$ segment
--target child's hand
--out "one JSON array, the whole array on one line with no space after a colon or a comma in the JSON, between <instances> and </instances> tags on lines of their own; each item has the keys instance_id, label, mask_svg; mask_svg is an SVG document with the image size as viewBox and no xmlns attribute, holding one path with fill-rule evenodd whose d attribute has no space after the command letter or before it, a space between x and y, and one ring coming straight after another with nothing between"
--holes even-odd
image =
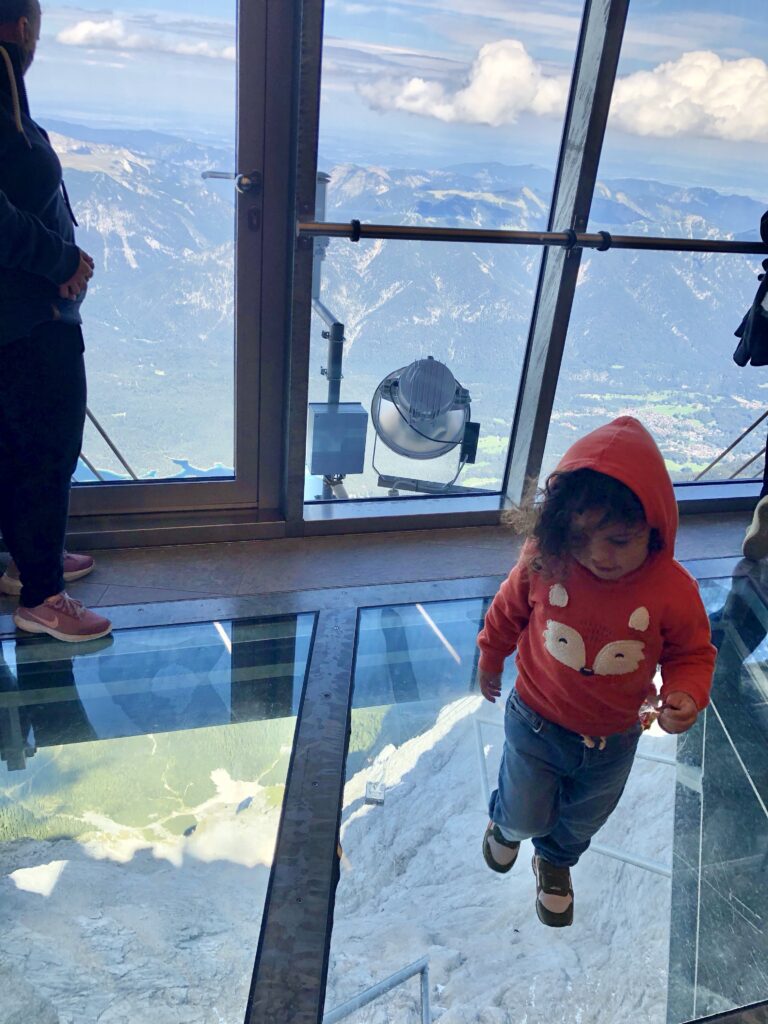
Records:
<instances>
[{"instance_id":1,"label":"child's hand","mask_svg":"<svg viewBox=\"0 0 768 1024\"><path fill-rule=\"evenodd\" d=\"M694 724L698 716L698 707L691 696L681 691L676 691L666 695L658 721L659 725L665 732L674 734L684 732Z\"/></svg>"},{"instance_id":2,"label":"child's hand","mask_svg":"<svg viewBox=\"0 0 768 1024\"><path fill-rule=\"evenodd\" d=\"M478 680L481 691L486 700L495 703L497 697L501 696L501 682L502 674L488 672L481 669L478 672Z\"/></svg>"}]
</instances>

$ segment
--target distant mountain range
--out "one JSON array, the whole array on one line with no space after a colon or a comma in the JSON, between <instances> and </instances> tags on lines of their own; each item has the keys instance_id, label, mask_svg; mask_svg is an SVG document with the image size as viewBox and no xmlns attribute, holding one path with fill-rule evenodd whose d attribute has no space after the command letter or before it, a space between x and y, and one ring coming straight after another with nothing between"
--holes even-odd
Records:
<instances>
[{"instance_id":1,"label":"distant mountain range","mask_svg":"<svg viewBox=\"0 0 768 1024\"><path fill-rule=\"evenodd\" d=\"M233 194L231 182L203 181L204 169L233 170L234 152L153 132L105 131L51 123L80 226L78 240L97 260L97 274L85 307L91 407L139 476L227 472L233 461ZM548 466L577 434L622 411L638 414L653 430L677 479L689 478L763 410L768 374L732 364L733 333L754 293L759 260L750 257L614 251L584 253L547 452ZM389 371L427 354L443 360L472 395L472 416L481 422L480 456L462 482L494 488L501 479L541 256L539 248L463 244L331 240L322 271L322 300L347 327L342 399L368 405L377 384ZM538 230L546 227L552 181L550 172L535 166L467 163L442 170L320 165L331 174L326 211L327 220ZM755 240L762 206L748 197L630 178L599 182L589 227L618 233ZM310 398L324 399L326 350L319 321L313 323ZM98 436L88 433L85 451L94 464L119 475L124 472ZM381 494L371 469L347 482L354 495ZM450 477L449 459L430 468L439 479ZM376 459L385 464L389 457L380 447Z\"/></svg>"}]
</instances>

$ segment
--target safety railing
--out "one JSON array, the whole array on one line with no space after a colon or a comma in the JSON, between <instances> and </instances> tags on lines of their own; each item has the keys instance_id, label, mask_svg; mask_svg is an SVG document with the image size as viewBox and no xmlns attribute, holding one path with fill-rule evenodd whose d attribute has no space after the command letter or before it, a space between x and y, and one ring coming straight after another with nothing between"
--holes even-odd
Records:
<instances>
[{"instance_id":1,"label":"safety railing","mask_svg":"<svg viewBox=\"0 0 768 1024\"><path fill-rule=\"evenodd\" d=\"M372 224L354 219L348 223L317 221L298 222L296 235L300 238L345 238L353 242L376 239L408 241L479 243L589 249L605 252L610 249L625 249L647 251L672 251L758 255L768 255L768 246L761 242L747 242L728 239L698 239L661 236L612 234L607 231L580 232L570 229L563 231L537 231Z\"/></svg>"},{"instance_id":2,"label":"safety railing","mask_svg":"<svg viewBox=\"0 0 768 1024\"><path fill-rule=\"evenodd\" d=\"M723 451L706 467L695 478L696 482L700 480L726 456L745 438L768 417L768 410L763 413L749 426ZM730 475L728 479L735 479L766 452L766 448L762 447L756 454L751 457L734 472Z\"/></svg>"},{"instance_id":3,"label":"safety railing","mask_svg":"<svg viewBox=\"0 0 768 1024\"><path fill-rule=\"evenodd\" d=\"M322 1024L335 1024L408 980L419 973L421 981L421 1024L431 1024L431 1016L429 996L429 957L424 957L398 971L343 1003L324 1015Z\"/></svg>"},{"instance_id":4,"label":"safety railing","mask_svg":"<svg viewBox=\"0 0 768 1024\"><path fill-rule=\"evenodd\" d=\"M133 480L138 480L138 477L121 453L104 428L87 406L86 409L86 415L116 457ZM93 475L100 481L104 482L104 477L89 459L81 451L80 459Z\"/></svg>"}]
</instances>

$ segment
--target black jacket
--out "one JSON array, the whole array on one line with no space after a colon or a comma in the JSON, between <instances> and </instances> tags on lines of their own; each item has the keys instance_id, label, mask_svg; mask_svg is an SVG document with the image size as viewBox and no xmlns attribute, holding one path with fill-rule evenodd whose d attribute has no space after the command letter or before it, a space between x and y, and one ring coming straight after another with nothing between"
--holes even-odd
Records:
<instances>
[{"instance_id":1,"label":"black jacket","mask_svg":"<svg viewBox=\"0 0 768 1024\"><path fill-rule=\"evenodd\" d=\"M754 366L768 365L768 260L764 260L762 264L764 273L759 276L759 285L753 302L735 333L740 340L732 358L738 365L745 366L749 363ZM762 241L768 246L768 210L761 217L760 232Z\"/></svg>"},{"instance_id":2,"label":"black jacket","mask_svg":"<svg viewBox=\"0 0 768 1024\"><path fill-rule=\"evenodd\" d=\"M83 295L75 301L61 300L57 287L71 278L79 265L80 255L74 240L74 219L62 185L61 165L45 133L30 117L21 68L21 51L13 44L0 42L0 345L25 336L37 325L55 320L77 324L81 322L79 308Z\"/></svg>"}]
</instances>

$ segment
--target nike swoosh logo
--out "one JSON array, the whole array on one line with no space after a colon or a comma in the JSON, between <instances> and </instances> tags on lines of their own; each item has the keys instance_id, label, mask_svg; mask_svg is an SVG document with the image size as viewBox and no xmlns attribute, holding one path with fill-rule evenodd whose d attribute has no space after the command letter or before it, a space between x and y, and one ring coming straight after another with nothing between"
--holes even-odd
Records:
<instances>
[{"instance_id":1,"label":"nike swoosh logo","mask_svg":"<svg viewBox=\"0 0 768 1024\"><path fill-rule=\"evenodd\" d=\"M44 625L48 626L52 628L57 628L59 625L59 619L58 615L54 615L52 620L29 612L29 616L33 619Z\"/></svg>"}]
</instances>

